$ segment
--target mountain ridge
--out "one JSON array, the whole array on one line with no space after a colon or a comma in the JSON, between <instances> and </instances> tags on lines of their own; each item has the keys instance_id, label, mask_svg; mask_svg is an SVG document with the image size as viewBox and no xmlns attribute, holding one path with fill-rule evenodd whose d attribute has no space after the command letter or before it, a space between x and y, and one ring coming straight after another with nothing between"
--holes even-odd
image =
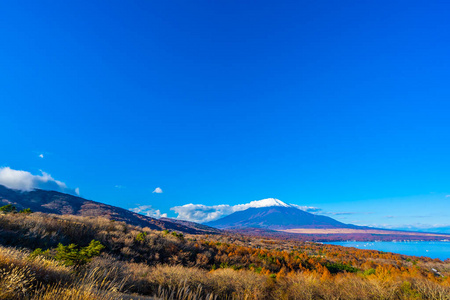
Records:
<instances>
[{"instance_id":1,"label":"mountain ridge","mask_svg":"<svg viewBox=\"0 0 450 300\"><path fill-rule=\"evenodd\" d=\"M196 234L201 233L208 233L212 234L221 232L220 230L192 222L186 223L177 222L168 218L160 219L156 219L133 212L129 210L76 196L55 191L37 189L30 191L21 191L8 188L0 184L0 206L11 204L20 209L30 208L34 212L38 212L61 215L75 215L91 217L104 217L112 220L125 222L131 225L143 227L148 227L155 230L174 230L183 232Z\"/></svg>"},{"instance_id":2,"label":"mountain ridge","mask_svg":"<svg viewBox=\"0 0 450 300\"><path fill-rule=\"evenodd\" d=\"M234 213L217 220L204 223L205 225L217 228L224 229L263 228L261 229L277 230L297 228L357 228L358 226L349 224L345 224L326 216L323 216L309 213L291 205L274 205L276 206L260 207L251 207L245 210L234 212ZM283 204L286 203L279 201Z\"/></svg>"}]
</instances>

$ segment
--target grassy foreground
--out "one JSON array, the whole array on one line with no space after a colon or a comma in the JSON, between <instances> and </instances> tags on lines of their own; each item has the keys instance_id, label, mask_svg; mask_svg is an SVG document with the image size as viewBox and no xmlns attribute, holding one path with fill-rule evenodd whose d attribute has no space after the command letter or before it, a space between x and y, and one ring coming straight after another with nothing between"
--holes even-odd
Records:
<instances>
[{"instance_id":1,"label":"grassy foreground","mask_svg":"<svg viewBox=\"0 0 450 300\"><path fill-rule=\"evenodd\" d=\"M183 235L175 232L159 231L136 227L102 218L93 218L50 215L35 213L8 213L0 215L0 299L265 299L450 299L450 262L381 252L310 243L280 241L236 235Z\"/></svg>"}]
</instances>

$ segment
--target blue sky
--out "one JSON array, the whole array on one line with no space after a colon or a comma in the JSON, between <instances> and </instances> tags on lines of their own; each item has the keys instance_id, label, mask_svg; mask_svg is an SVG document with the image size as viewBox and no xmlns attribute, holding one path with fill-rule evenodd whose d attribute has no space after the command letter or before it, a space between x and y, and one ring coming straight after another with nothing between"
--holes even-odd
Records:
<instances>
[{"instance_id":1,"label":"blue sky","mask_svg":"<svg viewBox=\"0 0 450 300\"><path fill-rule=\"evenodd\" d=\"M78 1L71 3L48 1L5 1L0 4L0 131L0 166L40 174L40 169L73 189L78 187L83 197L127 208L149 206L176 217L170 208L189 203L208 205L228 204L235 205L270 197L294 204L318 207L341 221L392 226L411 224L439 225L449 224L450 180L450 103L450 26L448 22L449 4L444 2L404 1L125 1ZM152 193L159 186L164 193Z\"/></svg>"}]
</instances>

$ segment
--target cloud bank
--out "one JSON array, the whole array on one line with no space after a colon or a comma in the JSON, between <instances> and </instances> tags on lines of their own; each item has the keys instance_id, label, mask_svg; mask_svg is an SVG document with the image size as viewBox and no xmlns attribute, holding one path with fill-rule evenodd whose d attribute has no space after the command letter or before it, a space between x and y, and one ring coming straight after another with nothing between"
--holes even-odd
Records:
<instances>
[{"instance_id":1,"label":"cloud bank","mask_svg":"<svg viewBox=\"0 0 450 300\"><path fill-rule=\"evenodd\" d=\"M167 214L165 213L160 213L162 212L158 209L154 209L151 205L141 205L135 208L131 208L130 210L136 213L142 214L147 216L150 217L156 218L167 217Z\"/></svg>"},{"instance_id":2,"label":"cloud bank","mask_svg":"<svg viewBox=\"0 0 450 300\"><path fill-rule=\"evenodd\" d=\"M34 175L29 172L20 170L15 170L8 167L0 167L0 184L8 188L23 191L31 191L37 189L50 190L57 191L74 195L79 195L79 188L74 189L68 188L65 183L54 179L50 174L41 171L41 175Z\"/></svg>"},{"instance_id":3,"label":"cloud bank","mask_svg":"<svg viewBox=\"0 0 450 300\"><path fill-rule=\"evenodd\" d=\"M204 223L215 220L238 211L242 211L252 207L256 208L261 207L279 206L288 207L295 207L305 211L314 213L320 211L320 209L314 207L302 206L291 204L287 204L277 199L271 198L259 200L244 204L240 204L232 206L226 204L210 206L199 204L188 204L181 206L176 206L171 208L177 215L177 219L185 220L200 223Z\"/></svg>"}]
</instances>

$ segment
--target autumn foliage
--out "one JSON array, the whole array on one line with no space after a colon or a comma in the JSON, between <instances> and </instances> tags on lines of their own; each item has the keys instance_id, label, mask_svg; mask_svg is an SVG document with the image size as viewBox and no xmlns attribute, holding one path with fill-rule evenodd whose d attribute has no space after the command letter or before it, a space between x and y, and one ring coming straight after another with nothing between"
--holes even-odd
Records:
<instances>
[{"instance_id":1,"label":"autumn foliage","mask_svg":"<svg viewBox=\"0 0 450 300\"><path fill-rule=\"evenodd\" d=\"M414 257L384 252L297 241L284 241L233 234L219 235L184 235L178 232L158 231L136 227L102 218L95 218L49 215L38 213L25 214L0 214L0 299L131 299L145 296L154 296L164 299L450 299L450 263L424 257Z\"/></svg>"}]
</instances>

